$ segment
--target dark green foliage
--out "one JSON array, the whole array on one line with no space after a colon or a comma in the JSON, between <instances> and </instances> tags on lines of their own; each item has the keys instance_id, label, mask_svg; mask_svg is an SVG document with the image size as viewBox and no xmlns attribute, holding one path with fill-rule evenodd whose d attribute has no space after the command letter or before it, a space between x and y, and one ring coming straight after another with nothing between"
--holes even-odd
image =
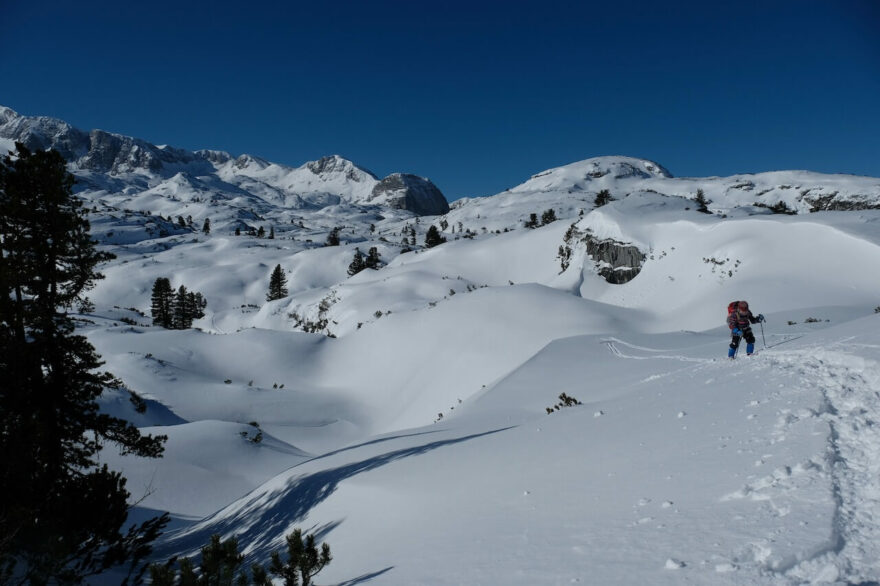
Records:
<instances>
[{"instance_id":1,"label":"dark green foliage","mask_svg":"<svg viewBox=\"0 0 880 586\"><path fill-rule=\"evenodd\" d=\"M175 293L171 285L170 280L164 277L158 277L154 283L151 298L151 312L153 320L153 324L170 329L187 329L191 327L193 320L204 317L204 310L207 304L206 300L201 293L188 291L182 284Z\"/></svg>"},{"instance_id":2,"label":"dark green foliage","mask_svg":"<svg viewBox=\"0 0 880 586\"><path fill-rule=\"evenodd\" d=\"M603 189L598 192L594 200L594 207L600 207L606 205L613 200L609 190Z\"/></svg>"},{"instance_id":3,"label":"dark green foliage","mask_svg":"<svg viewBox=\"0 0 880 586\"><path fill-rule=\"evenodd\" d=\"M554 209L548 209L543 212L541 220L542 225L547 225L551 223L556 221L557 219Z\"/></svg>"},{"instance_id":4,"label":"dark green foliage","mask_svg":"<svg viewBox=\"0 0 880 586\"><path fill-rule=\"evenodd\" d=\"M562 408L566 407L570 407L578 405L582 405L582 402L571 396L570 396L563 392L559 396L559 402L552 407L545 408L548 414L558 411Z\"/></svg>"},{"instance_id":5,"label":"dark green foliage","mask_svg":"<svg viewBox=\"0 0 880 586\"><path fill-rule=\"evenodd\" d=\"M239 236L241 235L241 231L240 227L236 227L235 232L234 231L235 236Z\"/></svg>"},{"instance_id":6,"label":"dark green foliage","mask_svg":"<svg viewBox=\"0 0 880 586\"><path fill-rule=\"evenodd\" d=\"M201 548L201 563L197 572L191 559L171 560L164 564L153 564L150 568L150 575L153 586L228 586L239 585L272 586L270 575L282 580L285 586L309 586L315 576L332 561L329 544L323 543L319 552L313 535L308 535L304 540L300 528L286 536L286 561L282 556L282 552L273 552L268 570L260 564L251 564L249 578L244 566L244 556L239 552L237 539L232 537L222 542L219 535L212 536L209 544ZM174 569L176 563L179 569Z\"/></svg>"},{"instance_id":7,"label":"dark green foliage","mask_svg":"<svg viewBox=\"0 0 880 586\"><path fill-rule=\"evenodd\" d=\"M378 252L377 247L371 247L368 252L367 256L364 262L366 268L376 270L380 268L380 262L381 264L380 255Z\"/></svg>"},{"instance_id":8,"label":"dark green foliage","mask_svg":"<svg viewBox=\"0 0 880 586\"><path fill-rule=\"evenodd\" d=\"M274 226L270 226L270 232L268 238L271 239L275 239L275 235Z\"/></svg>"},{"instance_id":9,"label":"dark green foliage","mask_svg":"<svg viewBox=\"0 0 880 586\"><path fill-rule=\"evenodd\" d=\"M272 554L269 570L273 575L284 579L284 586L310 586L313 577L332 561L329 544L323 543L319 552L313 535L308 535L304 542L301 529L295 529L293 533L286 536L287 550L287 560L283 561L280 553L276 552Z\"/></svg>"},{"instance_id":10,"label":"dark green foliage","mask_svg":"<svg viewBox=\"0 0 880 586\"><path fill-rule=\"evenodd\" d=\"M425 241L425 247L431 248L446 242L446 238L442 237L437 227L432 224L427 231Z\"/></svg>"},{"instance_id":11,"label":"dark green foliage","mask_svg":"<svg viewBox=\"0 0 880 586\"><path fill-rule=\"evenodd\" d=\"M264 238L266 234L265 230L263 226L260 226L257 231L256 234L257 238Z\"/></svg>"},{"instance_id":12,"label":"dark green foliage","mask_svg":"<svg viewBox=\"0 0 880 586\"><path fill-rule=\"evenodd\" d=\"M711 201L706 198L702 189L698 189L696 193L695 200L696 205L697 203L697 211L703 213L709 214L712 212L708 209L708 205L712 203Z\"/></svg>"},{"instance_id":13,"label":"dark green foliage","mask_svg":"<svg viewBox=\"0 0 880 586\"><path fill-rule=\"evenodd\" d=\"M776 203L769 207L769 208L773 213L777 214L796 215L797 213L796 211L791 209L785 202L780 200L780 201Z\"/></svg>"},{"instance_id":14,"label":"dark green foliage","mask_svg":"<svg viewBox=\"0 0 880 586\"><path fill-rule=\"evenodd\" d=\"M536 213L531 213L528 220L524 223L524 227L531 229L538 227L538 218Z\"/></svg>"},{"instance_id":15,"label":"dark green foliage","mask_svg":"<svg viewBox=\"0 0 880 586\"><path fill-rule=\"evenodd\" d=\"M155 280L152 290L151 301L151 312L153 324L169 329L173 327L173 307L174 293L169 279L164 277L160 277Z\"/></svg>"},{"instance_id":16,"label":"dark green foliage","mask_svg":"<svg viewBox=\"0 0 880 586\"><path fill-rule=\"evenodd\" d=\"M339 234L340 228L335 226L330 232L327 237L325 242L325 246L340 246L340 241Z\"/></svg>"},{"instance_id":17,"label":"dark green foliage","mask_svg":"<svg viewBox=\"0 0 880 586\"><path fill-rule=\"evenodd\" d=\"M349 276L353 276L362 271L366 268L365 264L364 257L359 248L356 248L354 256L352 261L349 265L347 272Z\"/></svg>"},{"instance_id":18,"label":"dark green foliage","mask_svg":"<svg viewBox=\"0 0 880 586\"><path fill-rule=\"evenodd\" d=\"M204 318L207 302L200 292L189 292L184 285L181 285L174 296L172 316L172 329L187 329L191 327L194 319Z\"/></svg>"},{"instance_id":19,"label":"dark green foliage","mask_svg":"<svg viewBox=\"0 0 880 586\"><path fill-rule=\"evenodd\" d=\"M87 339L74 334L74 324L66 312L102 277L95 267L113 256L96 250L80 201L72 195L73 179L57 151L33 152L17 143L15 157L6 156L0 165L0 391L0 579L29 584L76 584L111 567L129 563L130 576L151 550L150 545L167 522L167 516L154 518L123 533L129 509L124 477L98 464L97 453L107 442L117 445L122 452L155 458L162 454L164 437L143 436L131 423L99 412L96 400L105 388L121 384L111 374L96 371L103 363Z\"/></svg>"},{"instance_id":20,"label":"dark green foliage","mask_svg":"<svg viewBox=\"0 0 880 586\"><path fill-rule=\"evenodd\" d=\"M206 235L210 233L211 228L210 225L210 218L206 218L203 224L202 231Z\"/></svg>"},{"instance_id":21,"label":"dark green foliage","mask_svg":"<svg viewBox=\"0 0 880 586\"><path fill-rule=\"evenodd\" d=\"M187 224L185 220L182 216L178 216L177 223L179 228L186 228Z\"/></svg>"},{"instance_id":22,"label":"dark green foliage","mask_svg":"<svg viewBox=\"0 0 880 586\"><path fill-rule=\"evenodd\" d=\"M269 285L269 289L266 297L267 301L272 301L284 298L288 295L288 290L286 287L287 279L280 264L277 264L270 277Z\"/></svg>"}]
</instances>

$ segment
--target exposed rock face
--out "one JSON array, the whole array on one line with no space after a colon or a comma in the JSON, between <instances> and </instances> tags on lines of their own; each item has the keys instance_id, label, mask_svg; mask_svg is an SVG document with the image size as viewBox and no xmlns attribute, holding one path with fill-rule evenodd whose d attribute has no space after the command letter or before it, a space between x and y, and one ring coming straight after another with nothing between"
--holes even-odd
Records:
<instances>
[{"instance_id":1,"label":"exposed rock face","mask_svg":"<svg viewBox=\"0 0 880 586\"><path fill-rule=\"evenodd\" d=\"M587 235L584 240L588 254L592 257L597 266L599 274L608 282L612 284L624 284L635 278L640 272L646 256L640 249L633 245L619 242L611 239L600 240L591 235Z\"/></svg>"},{"instance_id":2,"label":"exposed rock face","mask_svg":"<svg viewBox=\"0 0 880 586\"><path fill-rule=\"evenodd\" d=\"M373 189L369 199L370 203L384 204L396 209L402 209L414 212L419 215L438 215L447 213L450 209L447 200L439 189L428 179L409 174L395 173L380 181Z\"/></svg>"},{"instance_id":3,"label":"exposed rock face","mask_svg":"<svg viewBox=\"0 0 880 586\"><path fill-rule=\"evenodd\" d=\"M322 157L322 158L316 161L307 162L306 166L313 174L320 176L327 176L340 174L350 181L359 182L377 178L370 171L361 168L349 161L337 155Z\"/></svg>"},{"instance_id":4,"label":"exposed rock face","mask_svg":"<svg viewBox=\"0 0 880 586\"><path fill-rule=\"evenodd\" d=\"M0 107L0 137L11 139L23 143L30 151L45 150L54 147L66 160L73 160L82 156L89 150L89 135L60 120L46 117L28 117L22 116L8 108Z\"/></svg>"}]
</instances>

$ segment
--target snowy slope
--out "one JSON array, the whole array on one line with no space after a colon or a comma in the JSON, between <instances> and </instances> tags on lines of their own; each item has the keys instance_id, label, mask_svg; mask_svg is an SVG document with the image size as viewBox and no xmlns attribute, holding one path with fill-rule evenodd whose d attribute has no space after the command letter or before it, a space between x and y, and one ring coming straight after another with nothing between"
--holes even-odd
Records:
<instances>
[{"instance_id":1,"label":"snowy slope","mask_svg":"<svg viewBox=\"0 0 880 586\"><path fill-rule=\"evenodd\" d=\"M174 526L158 543L157 559L195 553L213 533L238 536L250 559L264 561L293 527L302 527L330 543L335 560L317 578L330 584L868 584L880 581L878 471L880 401L880 288L880 179L787 171L721 178L676 178L658 163L626 157L599 157L548 170L497 196L456 202L443 216L422 216L393 206L406 194L351 162L334 155L296 168L215 151L190 153L100 131L82 133L57 120L26 118L0 108L0 148L14 137L67 148L98 242L118 257L101 269L106 276L90 294L97 309L79 317L81 328L116 375L148 402L146 413L136 413L123 391L107 392L101 408L169 437L165 458L150 462L103 451L101 460L125 472L139 516L168 510ZM209 307L191 331L172 331L150 325L150 289L158 276L205 294ZM756 328L759 354L728 361L726 303L744 297L769 320ZM351 276L346 271L356 251L373 247L380 253L381 267ZM267 303L268 278L278 264L288 279L289 296ZM530 230L522 223L550 208L559 220ZM423 241L433 224L449 241L429 250ZM710 201L708 214L698 212L694 199L699 188ZM595 195L605 188L615 201L596 208ZM582 403L554 410L564 392ZM333 228L339 229L340 246L322 245ZM275 239L247 235L260 227L275 232ZM613 285L607 275L623 271L631 278ZM771 213L780 201L797 215ZM211 233L199 230L210 217Z\"/></svg>"}]
</instances>

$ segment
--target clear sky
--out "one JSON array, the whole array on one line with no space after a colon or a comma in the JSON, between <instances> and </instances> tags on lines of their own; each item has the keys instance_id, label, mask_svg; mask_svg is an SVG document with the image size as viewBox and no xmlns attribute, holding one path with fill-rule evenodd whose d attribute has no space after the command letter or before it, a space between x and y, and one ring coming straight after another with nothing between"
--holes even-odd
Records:
<instances>
[{"instance_id":1,"label":"clear sky","mask_svg":"<svg viewBox=\"0 0 880 586\"><path fill-rule=\"evenodd\" d=\"M702 176L793 169L880 176L880 0L647 1L609 0L603 2L547 0L528 2L386 0L318 2L243 0L129 2L118 0L0 0L0 103L26 115L52 115L85 130L98 128L188 149L208 148L251 154L292 166L337 153L382 176L399 171L429 177L450 199L498 193L545 169L600 155L626 155L656 160L678 176Z\"/></svg>"}]
</instances>

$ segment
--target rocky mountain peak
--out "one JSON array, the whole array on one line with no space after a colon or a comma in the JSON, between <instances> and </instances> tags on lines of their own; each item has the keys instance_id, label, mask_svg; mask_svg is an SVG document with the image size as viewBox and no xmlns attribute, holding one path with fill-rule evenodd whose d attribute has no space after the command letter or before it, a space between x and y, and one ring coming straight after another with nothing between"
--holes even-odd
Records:
<instances>
[{"instance_id":1,"label":"rocky mountain peak","mask_svg":"<svg viewBox=\"0 0 880 586\"><path fill-rule=\"evenodd\" d=\"M305 165L307 169L316 175L324 177L331 175L341 175L350 181L360 182L371 179L376 180L376 176L371 172L358 166L351 161L344 158L338 155L331 155L323 157L316 161L309 162Z\"/></svg>"}]
</instances>

